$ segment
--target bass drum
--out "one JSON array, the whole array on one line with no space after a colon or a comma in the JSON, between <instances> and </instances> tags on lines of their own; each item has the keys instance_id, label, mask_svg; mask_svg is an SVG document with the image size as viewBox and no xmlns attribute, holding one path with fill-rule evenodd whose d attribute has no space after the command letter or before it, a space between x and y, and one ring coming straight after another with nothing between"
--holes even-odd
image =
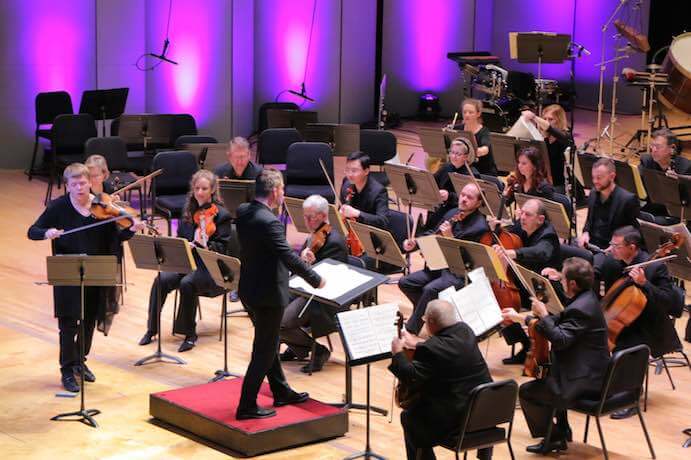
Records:
<instances>
[{"instance_id":1,"label":"bass drum","mask_svg":"<svg viewBox=\"0 0 691 460\"><path fill-rule=\"evenodd\" d=\"M491 101L487 100L483 101L482 118L484 127L485 125L493 132L503 133L510 129L520 116L522 104L519 99L510 98L501 98L495 101Z\"/></svg>"},{"instance_id":2,"label":"bass drum","mask_svg":"<svg viewBox=\"0 0 691 460\"><path fill-rule=\"evenodd\" d=\"M687 114L691 114L691 32L687 32L674 38L662 66L662 72L669 74L669 86L664 87L660 93L659 99L669 108L679 110Z\"/></svg>"}]
</instances>

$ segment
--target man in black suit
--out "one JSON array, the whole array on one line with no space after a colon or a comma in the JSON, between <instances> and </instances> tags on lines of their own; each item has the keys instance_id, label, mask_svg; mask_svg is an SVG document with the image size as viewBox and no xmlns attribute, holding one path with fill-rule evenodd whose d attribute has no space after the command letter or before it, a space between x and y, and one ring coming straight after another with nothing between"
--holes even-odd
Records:
<instances>
[{"instance_id":1,"label":"man in black suit","mask_svg":"<svg viewBox=\"0 0 691 460\"><path fill-rule=\"evenodd\" d=\"M418 334L423 324L422 317L429 302L437 297L440 292L453 285L456 290L464 286L463 278L456 276L447 269L437 270L430 270L426 265L422 270L412 273L399 279L398 285L400 289L412 303L414 308L412 313L406 324L406 329L413 334ZM427 231L424 235L431 235L437 233L447 237L478 242L482 236L489 231L486 219L478 210L482 202L479 189L473 184L467 184L462 190L458 200L458 207L447 211L435 229ZM413 251L418 247L414 239L406 239L403 244L404 249L409 252ZM463 213L463 220L453 220L460 213Z\"/></svg>"},{"instance_id":2,"label":"man in black suit","mask_svg":"<svg viewBox=\"0 0 691 460\"><path fill-rule=\"evenodd\" d=\"M280 356L281 361L303 360L307 358L314 344L316 348L314 356L310 362L301 368L302 373L319 372L329 358L330 352L328 348L314 341L311 335L304 328L310 325L313 333L337 331L334 316L336 312L328 305L312 300L307 309L303 312L305 306L308 299L298 295L287 307L284 312L280 328L281 342L285 343L288 347ZM321 260L330 258L347 264L347 249L343 236L335 229L330 226L328 220L328 201L320 195L311 195L303 203L303 215L306 226L312 233L305 241L300 252L300 258L306 263L311 265Z\"/></svg>"},{"instance_id":3,"label":"man in black suit","mask_svg":"<svg viewBox=\"0 0 691 460\"><path fill-rule=\"evenodd\" d=\"M638 229L628 226L615 231L611 241L612 253L608 255L601 267L596 267L596 277L603 280L607 291L622 276L629 276L644 294L647 301L642 313L628 326L621 331L614 345L614 350L619 350L642 344L648 345L651 350L651 356L656 357L682 348L681 343L674 327L672 316L680 317L684 306L683 297L675 290L666 265L662 263L654 263L643 268L635 268L626 274L623 270L626 266L640 263L649 260L649 254L641 249L642 239ZM626 418L636 413L635 409L613 413L612 418Z\"/></svg>"},{"instance_id":4,"label":"man in black suit","mask_svg":"<svg viewBox=\"0 0 691 460\"><path fill-rule=\"evenodd\" d=\"M231 140L227 152L228 163L217 167L214 172L220 179L230 179L255 180L262 170L261 166L256 165L250 161L250 149L248 141L245 138L237 136Z\"/></svg>"},{"instance_id":5,"label":"man in black suit","mask_svg":"<svg viewBox=\"0 0 691 460\"><path fill-rule=\"evenodd\" d=\"M419 397L401 413L401 422L403 427L408 460L427 460L436 458L432 448L452 436L458 429L467 405L467 396L474 387L492 380L485 361L478 347L476 337L468 325L458 321L456 311L450 303L440 300L433 300L426 307L425 320L431 336L425 341L404 331L402 339L395 338L392 343L392 362L389 369L402 384L415 389ZM478 458L489 459L492 453L491 447L478 450ZM406 348L416 348L411 362L403 351L405 342ZM417 448L422 449L422 456L416 457Z\"/></svg>"},{"instance_id":6,"label":"man in black suit","mask_svg":"<svg viewBox=\"0 0 691 460\"><path fill-rule=\"evenodd\" d=\"M528 452L542 454L567 449L567 441L571 439L571 431L568 423L566 410L570 402L587 393L598 393L608 365L609 355L607 344L607 325L598 300L592 289L594 278L593 269L590 263L581 258L568 258L564 262L561 274L553 269L543 271L553 280L561 279L561 286L569 302L564 310L558 315L549 314L544 303L532 298L532 312L539 320L536 326L538 332L551 343L551 365L548 376L521 385L519 392L520 403L532 437L545 437L551 425L550 440L526 447ZM524 317L510 308L502 311L504 320L529 323L534 317ZM556 409L557 425L552 422L552 413Z\"/></svg>"},{"instance_id":7,"label":"man in black suit","mask_svg":"<svg viewBox=\"0 0 691 460\"><path fill-rule=\"evenodd\" d=\"M281 173L274 169L266 169L257 177L254 201L243 204L238 208L237 229L242 249L241 256L241 273L239 285L239 296L247 310L255 327L251 359L242 386L242 392L236 415L237 420L275 416L275 410L257 406L256 400L263 378L267 376L274 399L274 407L303 402L308 399L308 394L296 392L290 388L284 376L278 355L279 339L279 330L284 308L289 303L288 290L289 269L303 278L314 287L324 287L325 281L294 253L285 238L285 228L272 211L283 203L284 187Z\"/></svg>"}]
</instances>

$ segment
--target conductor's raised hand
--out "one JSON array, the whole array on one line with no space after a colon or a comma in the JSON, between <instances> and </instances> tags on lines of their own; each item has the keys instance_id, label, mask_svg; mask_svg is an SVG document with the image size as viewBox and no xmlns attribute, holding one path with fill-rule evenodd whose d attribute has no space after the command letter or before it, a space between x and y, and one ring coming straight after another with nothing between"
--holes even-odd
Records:
<instances>
[{"instance_id":1,"label":"conductor's raised hand","mask_svg":"<svg viewBox=\"0 0 691 460\"><path fill-rule=\"evenodd\" d=\"M64 230L60 230L55 228L50 228L45 232L44 237L46 239L51 240L60 237L64 232Z\"/></svg>"}]
</instances>

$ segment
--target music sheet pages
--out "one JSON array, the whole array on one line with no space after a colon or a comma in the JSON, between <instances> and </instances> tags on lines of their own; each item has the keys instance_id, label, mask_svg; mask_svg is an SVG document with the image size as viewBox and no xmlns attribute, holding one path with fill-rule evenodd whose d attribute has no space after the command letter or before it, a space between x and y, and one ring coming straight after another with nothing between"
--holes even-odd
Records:
<instances>
[{"instance_id":1,"label":"music sheet pages","mask_svg":"<svg viewBox=\"0 0 691 460\"><path fill-rule=\"evenodd\" d=\"M326 284L324 288L314 288L301 278L296 276L290 279L289 286L295 289L301 289L309 293L328 300L333 300L371 280L370 276L363 274L352 269L345 264L340 264L334 265L325 263L312 267L322 278L326 280Z\"/></svg>"},{"instance_id":2,"label":"music sheet pages","mask_svg":"<svg viewBox=\"0 0 691 460\"><path fill-rule=\"evenodd\" d=\"M502 321L501 310L483 268L480 267L468 273L471 282L457 292L452 286L439 293L439 299L448 301L454 305L461 320L467 324L478 337L497 326Z\"/></svg>"},{"instance_id":3,"label":"music sheet pages","mask_svg":"<svg viewBox=\"0 0 691 460\"><path fill-rule=\"evenodd\" d=\"M365 308L337 313L339 324L350 355L350 359L355 360L383 354L390 352L392 339L397 336L396 315L399 309L398 304L388 303Z\"/></svg>"}]
</instances>

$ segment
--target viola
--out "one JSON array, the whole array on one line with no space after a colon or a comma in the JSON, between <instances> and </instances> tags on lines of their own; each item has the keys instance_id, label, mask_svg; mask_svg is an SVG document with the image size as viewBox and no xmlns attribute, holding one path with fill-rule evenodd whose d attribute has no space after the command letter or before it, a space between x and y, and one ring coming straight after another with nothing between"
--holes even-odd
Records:
<instances>
[{"instance_id":1,"label":"viola","mask_svg":"<svg viewBox=\"0 0 691 460\"><path fill-rule=\"evenodd\" d=\"M461 222L470 214L466 211L462 210L458 210L460 211L457 213L449 219L448 220L449 223L453 225L454 223ZM438 230L434 233L437 235L441 235L441 229L436 229Z\"/></svg>"},{"instance_id":2,"label":"viola","mask_svg":"<svg viewBox=\"0 0 691 460\"><path fill-rule=\"evenodd\" d=\"M193 221L200 229L200 237L202 241L202 245L206 247L208 243L208 239L216 232L216 226L214 220L215 216L218 214L218 208L213 202L210 205L201 207L194 212Z\"/></svg>"},{"instance_id":3,"label":"viola","mask_svg":"<svg viewBox=\"0 0 691 460\"><path fill-rule=\"evenodd\" d=\"M350 254L356 257L360 257L365 253L362 243L359 239L357 235L349 225L348 228L348 234L346 238L346 243L350 251ZM343 204L351 205L353 198L355 194L355 186L356 185L352 184L347 188L345 200Z\"/></svg>"},{"instance_id":4,"label":"viola","mask_svg":"<svg viewBox=\"0 0 691 460\"><path fill-rule=\"evenodd\" d=\"M618 336L624 328L633 323L640 315L646 306L647 298L641 289L636 285L627 273L612 285L606 293L601 302L608 328L608 343L610 350L614 349ZM674 233L669 241L660 245L650 258L649 262L667 255L684 244L685 240L681 233Z\"/></svg>"},{"instance_id":5,"label":"viola","mask_svg":"<svg viewBox=\"0 0 691 460\"><path fill-rule=\"evenodd\" d=\"M309 248L315 255L324 245L332 229L331 225L324 223L321 227L312 234L309 246Z\"/></svg>"},{"instance_id":6,"label":"viola","mask_svg":"<svg viewBox=\"0 0 691 460\"><path fill-rule=\"evenodd\" d=\"M528 324L528 333L530 340L531 346L527 354L524 366L524 374L527 376L540 379L546 377L550 361L550 346L549 342L542 334L537 331L538 318L532 318ZM547 290L543 283L533 279L534 291L538 300L544 303L548 302Z\"/></svg>"}]
</instances>

